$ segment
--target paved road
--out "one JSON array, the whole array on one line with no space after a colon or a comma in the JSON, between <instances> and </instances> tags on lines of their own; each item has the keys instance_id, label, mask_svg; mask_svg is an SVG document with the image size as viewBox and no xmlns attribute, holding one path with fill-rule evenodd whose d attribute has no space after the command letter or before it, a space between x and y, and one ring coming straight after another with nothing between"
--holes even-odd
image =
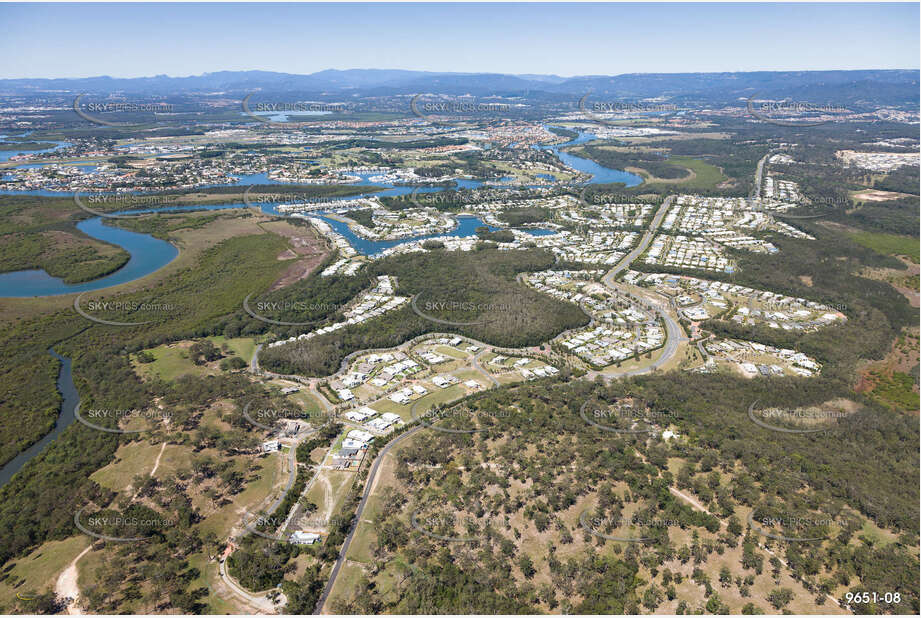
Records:
<instances>
[{"instance_id":1,"label":"paved road","mask_svg":"<svg viewBox=\"0 0 921 618\"><path fill-rule=\"evenodd\" d=\"M395 445L413 435L426 427L420 425L398 436L385 445L378 454L373 463L369 472L361 500L358 505L350 531L344 541L337 560L333 567L327 584L317 604L313 614L321 614L324 606L335 584L336 579L341 568L345 561L350 544L361 521L364 509L374 484L374 480L383 459Z\"/></svg>"},{"instance_id":2,"label":"paved road","mask_svg":"<svg viewBox=\"0 0 921 618\"><path fill-rule=\"evenodd\" d=\"M226 560L222 560L219 565L219 569L222 580L228 587L231 591L252 607L268 614L277 614L276 604L265 596L261 596L250 593L237 584L229 575L226 571ZM278 606L284 606L287 601L283 594L279 592L279 601Z\"/></svg>"},{"instance_id":3,"label":"paved road","mask_svg":"<svg viewBox=\"0 0 921 618\"><path fill-rule=\"evenodd\" d=\"M479 355L483 353L485 349L473 355L472 362L473 367L480 371L482 373L491 381L494 386L500 386L499 381L488 371L481 366L479 362Z\"/></svg>"},{"instance_id":4,"label":"paved road","mask_svg":"<svg viewBox=\"0 0 921 618\"><path fill-rule=\"evenodd\" d=\"M770 152L758 161L755 174L753 187L749 198L755 199L760 197L763 178L763 169L765 164L771 153Z\"/></svg>"},{"instance_id":5,"label":"paved road","mask_svg":"<svg viewBox=\"0 0 921 618\"><path fill-rule=\"evenodd\" d=\"M675 196L668 196L659 207L650 223L639 244L623 258L602 278L602 282L608 287L615 290L621 294L641 302L650 303L649 299L641 298L633 293L628 286L616 281L616 276L625 269L648 248L670 207L675 200ZM682 329L678 323L667 311L663 302L661 308L655 311L663 319L666 329L666 340L664 350L657 360L647 367L620 371L611 371L604 373L596 371L588 371L587 378L592 379L599 375L607 379L646 374L658 369L670 361L678 349L679 344L687 340Z\"/></svg>"},{"instance_id":6,"label":"paved road","mask_svg":"<svg viewBox=\"0 0 921 618\"><path fill-rule=\"evenodd\" d=\"M756 167L754 183L750 197L752 199L756 199L761 197L761 193L763 178L763 173L764 167L767 161L772 155L777 154L781 150L774 150L770 151L760 159Z\"/></svg>"},{"instance_id":7,"label":"paved road","mask_svg":"<svg viewBox=\"0 0 921 618\"><path fill-rule=\"evenodd\" d=\"M250 369L251 373L259 374L260 372L258 361L259 354L264 344L259 344L255 346L253 357L251 358Z\"/></svg>"},{"instance_id":8,"label":"paved road","mask_svg":"<svg viewBox=\"0 0 921 618\"><path fill-rule=\"evenodd\" d=\"M605 284L610 286L609 282L613 281L617 274L629 266L649 245L671 205L675 201L675 196L668 196L659 207L654 216L647 230L637 246L616 264L602 279Z\"/></svg>"}]
</instances>

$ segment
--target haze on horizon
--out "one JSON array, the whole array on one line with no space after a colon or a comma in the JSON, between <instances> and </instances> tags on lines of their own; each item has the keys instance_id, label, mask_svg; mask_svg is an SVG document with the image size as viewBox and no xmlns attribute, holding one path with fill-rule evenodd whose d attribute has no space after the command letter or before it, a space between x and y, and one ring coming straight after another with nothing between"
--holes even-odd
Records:
<instances>
[{"instance_id":1,"label":"haze on horizon","mask_svg":"<svg viewBox=\"0 0 921 618\"><path fill-rule=\"evenodd\" d=\"M561 76L657 73L877 69L919 69L919 3L865 4L547 4L372 4L357 6L353 4L0 4L0 54L7 60L0 68L0 78L74 78L106 75L114 77L185 76L221 71L260 70L304 74L330 69L378 68L446 72L556 75Z\"/></svg>"}]
</instances>

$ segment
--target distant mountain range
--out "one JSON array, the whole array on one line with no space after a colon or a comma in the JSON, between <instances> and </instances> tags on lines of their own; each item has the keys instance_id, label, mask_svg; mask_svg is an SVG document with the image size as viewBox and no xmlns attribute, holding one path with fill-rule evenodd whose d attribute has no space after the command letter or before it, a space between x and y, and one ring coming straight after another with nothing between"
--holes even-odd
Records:
<instances>
[{"instance_id":1,"label":"distant mountain range","mask_svg":"<svg viewBox=\"0 0 921 618\"><path fill-rule=\"evenodd\" d=\"M916 105L919 99L919 70L806 71L714 73L626 74L611 76L582 76L565 78L553 75L429 72L401 70L352 69L348 70L326 70L306 75L261 71L224 71L186 77L157 76L138 78L114 78L105 76L71 79L49 79L37 78L0 80L0 95L55 94L73 93L176 96L191 95L214 95L241 96L254 92L292 96L382 96L426 94L520 97L551 100L578 97L590 93L619 100L634 100L661 96L676 102L732 102L756 94L760 97L779 99L786 97L806 101L867 105Z\"/></svg>"}]
</instances>

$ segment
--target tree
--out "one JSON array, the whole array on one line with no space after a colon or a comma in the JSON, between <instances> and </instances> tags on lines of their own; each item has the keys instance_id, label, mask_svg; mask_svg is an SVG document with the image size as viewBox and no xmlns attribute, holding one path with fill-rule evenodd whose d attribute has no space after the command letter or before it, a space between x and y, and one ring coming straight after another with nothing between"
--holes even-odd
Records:
<instances>
[{"instance_id":1,"label":"tree","mask_svg":"<svg viewBox=\"0 0 921 618\"><path fill-rule=\"evenodd\" d=\"M533 562L527 554L522 554L518 562L520 568L522 573L526 579L530 579L536 572Z\"/></svg>"},{"instance_id":2,"label":"tree","mask_svg":"<svg viewBox=\"0 0 921 618\"><path fill-rule=\"evenodd\" d=\"M729 610L728 606L721 602L718 594L713 594L708 600L706 604L706 611L712 614L724 615L729 614Z\"/></svg>"},{"instance_id":3,"label":"tree","mask_svg":"<svg viewBox=\"0 0 921 618\"><path fill-rule=\"evenodd\" d=\"M662 593L654 583L648 587L644 593L642 604L649 610L655 610L662 601Z\"/></svg>"},{"instance_id":4,"label":"tree","mask_svg":"<svg viewBox=\"0 0 921 618\"><path fill-rule=\"evenodd\" d=\"M774 608L779 610L786 606L794 598L794 594L792 590L787 588L778 588L780 589L775 589L768 595L767 600L771 603Z\"/></svg>"}]
</instances>

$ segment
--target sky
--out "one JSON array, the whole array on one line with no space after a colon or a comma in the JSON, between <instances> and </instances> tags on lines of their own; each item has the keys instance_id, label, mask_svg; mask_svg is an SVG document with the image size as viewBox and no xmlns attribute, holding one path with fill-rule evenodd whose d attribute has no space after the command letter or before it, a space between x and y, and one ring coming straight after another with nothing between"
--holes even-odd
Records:
<instances>
[{"instance_id":1,"label":"sky","mask_svg":"<svg viewBox=\"0 0 921 618\"><path fill-rule=\"evenodd\" d=\"M725 71L919 68L919 2L898 4L734 4L722 3L622 4L140 4L0 4L0 78L113 76L128 77L160 75L185 76L224 70L263 70L305 74L327 69L373 68L439 71L553 74L562 76L662 72L721 72Z\"/></svg>"}]
</instances>

